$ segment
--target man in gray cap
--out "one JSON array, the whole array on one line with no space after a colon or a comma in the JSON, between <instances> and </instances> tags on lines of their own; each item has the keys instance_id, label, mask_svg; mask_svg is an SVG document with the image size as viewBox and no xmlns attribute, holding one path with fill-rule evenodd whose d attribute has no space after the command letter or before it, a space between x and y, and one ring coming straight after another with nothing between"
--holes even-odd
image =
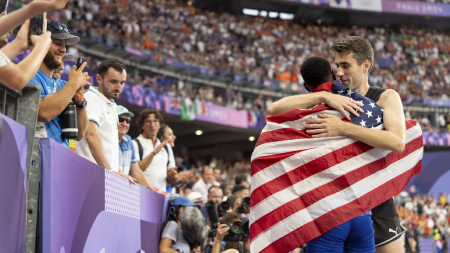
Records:
<instances>
[{"instance_id":1,"label":"man in gray cap","mask_svg":"<svg viewBox=\"0 0 450 253\"><path fill-rule=\"evenodd\" d=\"M69 148L69 140L62 137L60 114L67 106L72 99L77 108L78 140L82 140L88 125L88 120L86 110L87 102L84 97L83 87L91 84L87 81L89 77L87 72L83 73L85 62L77 71L76 66L72 67L67 82L59 79L54 76L54 72L63 64L63 58L66 51L65 46L66 42L75 43L79 41L79 37L71 34L65 25L54 21L49 21L47 25L47 31L51 31L51 36L52 42L50 48L41 65L36 75L31 79L30 83L35 83L41 87L37 126L36 133L36 137L49 137L66 147Z\"/></svg>"},{"instance_id":2,"label":"man in gray cap","mask_svg":"<svg viewBox=\"0 0 450 253\"><path fill-rule=\"evenodd\" d=\"M131 119L135 115L122 105L117 105L116 109L118 117L119 127L118 131L119 143L119 170L123 173L131 176L136 179L139 184L150 189L154 190L152 186L148 182L138 164L138 160L136 157L134 148L131 137L127 134L129 130Z\"/></svg>"}]
</instances>

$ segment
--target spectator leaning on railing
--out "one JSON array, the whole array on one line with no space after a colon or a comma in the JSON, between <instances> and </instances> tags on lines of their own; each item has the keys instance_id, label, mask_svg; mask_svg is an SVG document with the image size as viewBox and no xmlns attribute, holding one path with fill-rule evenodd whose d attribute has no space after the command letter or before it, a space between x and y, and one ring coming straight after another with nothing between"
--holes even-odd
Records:
<instances>
[{"instance_id":1,"label":"spectator leaning on railing","mask_svg":"<svg viewBox=\"0 0 450 253\"><path fill-rule=\"evenodd\" d=\"M113 99L117 99L124 86L127 74L125 64L118 59L110 58L101 62L98 68L98 73L95 78L99 84L98 89L91 86L85 96L89 101L89 105L87 111L89 122L85 137L76 143L76 153L90 161L97 164L102 167L126 178L133 183L137 180L119 170L119 153L118 132L119 120L116 110L117 106Z\"/></svg>"},{"instance_id":2,"label":"spectator leaning on railing","mask_svg":"<svg viewBox=\"0 0 450 253\"><path fill-rule=\"evenodd\" d=\"M49 137L66 147L69 148L69 140L62 137L61 124L61 113L67 106L72 99L77 107L78 141L83 137L87 127L86 101L84 97L83 88L86 85L90 85L87 72L82 72L84 68L84 63L77 71L76 66L73 66L67 82L59 79L53 76L55 70L61 67L63 63L63 57L66 50L64 45L68 42L75 43L79 41L78 37L70 34L66 26L57 22L50 21L47 26L47 30L51 32L52 43L37 73L29 82L41 86L38 116L38 121L36 127L36 136L43 137Z\"/></svg>"},{"instance_id":3,"label":"spectator leaning on railing","mask_svg":"<svg viewBox=\"0 0 450 253\"><path fill-rule=\"evenodd\" d=\"M136 179L138 183L145 187L153 190L153 187L150 186L143 173L139 167L134 148L132 144L132 140L128 134L131 118L135 115L123 106L119 105L116 108L119 119L119 127L118 131L119 143L119 170L125 174L129 175Z\"/></svg>"},{"instance_id":4,"label":"spectator leaning on railing","mask_svg":"<svg viewBox=\"0 0 450 253\"><path fill-rule=\"evenodd\" d=\"M53 0L47 1L43 1L33 1L24 7L9 14L4 15L0 17L0 36L4 36L20 24L26 21L20 30L15 40L0 51L0 82L10 88L18 90L24 87L36 73L49 48L52 44L50 40L50 31L40 36L33 35L31 38L34 48L30 54L22 61L18 65L9 60L17 56L21 52L30 49L28 45L28 33L29 21L26 20L44 12L48 12L63 8L69 0Z\"/></svg>"},{"instance_id":5,"label":"spectator leaning on railing","mask_svg":"<svg viewBox=\"0 0 450 253\"><path fill-rule=\"evenodd\" d=\"M151 109L145 109L139 113L137 120L137 124L141 133L138 137L133 140L134 149L137 151L138 164L151 185L161 190L166 189L166 184L167 180L171 183L175 183L177 180L177 169L171 147L168 145L169 139L162 142L157 138L158 131L163 123L163 117L158 111Z\"/></svg>"}]
</instances>

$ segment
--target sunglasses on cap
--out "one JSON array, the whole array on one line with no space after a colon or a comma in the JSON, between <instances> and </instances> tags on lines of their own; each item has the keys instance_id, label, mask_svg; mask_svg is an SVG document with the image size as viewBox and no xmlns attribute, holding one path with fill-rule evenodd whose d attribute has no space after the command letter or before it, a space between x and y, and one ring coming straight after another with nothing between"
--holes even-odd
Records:
<instances>
[{"instance_id":1,"label":"sunglasses on cap","mask_svg":"<svg viewBox=\"0 0 450 253\"><path fill-rule=\"evenodd\" d=\"M48 24L49 25L51 25L56 29L60 31L63 31L67 33L68 34L70 34L68 29L66 25L65 24L61 24L58 22L53 21L49 21Z\"/></svg>"},{"instance_id":2,"label":"sunglasses on cap","mask_svg":"<svg viewBox=\"0 0 450 253\"><path fill-rule=\"evenodd\" d=\"M128 124L130 124L131 120L132 119L128 119L119 117L119 122L124 122L124 121Z\"/></svg>"}]
</instances>

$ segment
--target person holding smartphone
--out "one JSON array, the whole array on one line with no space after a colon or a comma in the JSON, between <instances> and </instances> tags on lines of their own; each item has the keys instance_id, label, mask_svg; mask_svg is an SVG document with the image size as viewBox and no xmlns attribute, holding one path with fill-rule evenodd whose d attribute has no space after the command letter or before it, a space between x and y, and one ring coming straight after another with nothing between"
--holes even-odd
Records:
<instances>
[{"instance_id":1,"label":"person holding smartphone","mask_svg":"<svg viewBox=\"0 0 450 253\"><path fill-rule=\"evenodd\" d=\"M38 120L36 130L36 136L41 137L50 137L67 148L69 148L69 140L62 137L62 132L61 127L62 121L60 115L72 99L77 107L77 117L78 139L83 138L88 124L87 114L86 110L87 102L84 97L83 86L90 85L88 81L88 73L83 71L85 63L78 69L75 65L70 72L67 82L55 77L54 72L60 68L63 63L64 53L66 52L65 45L68 42L75 43L79 41L78 37L70 34L66 26L54 21L50 21L47 25L47 29L51 34L51 46L47 51L45 57L41 63L40 68L30 82L39 85L41 88L40 100L38 114Z\"/></svg>"}]
</instances>

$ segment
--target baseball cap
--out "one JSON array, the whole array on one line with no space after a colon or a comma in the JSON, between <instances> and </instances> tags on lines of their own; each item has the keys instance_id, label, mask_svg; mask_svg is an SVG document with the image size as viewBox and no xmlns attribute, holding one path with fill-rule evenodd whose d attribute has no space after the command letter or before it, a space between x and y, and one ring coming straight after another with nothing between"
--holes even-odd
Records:
<instances>
[{"instance_id":1,"label":"baseball cap","mask_svg":"<svg viewBox=\"0 0 450 253\"><path fill-rule=\"evenodd\" d=\"M189 198L182 196L177 196L179 197L175 197L173 201L173 204L177 206L194 206L199 208L199 209L201 208L200 205L196 204L193 203Z\"/></svg>"},{"instance_id":2,"label":"baseball cap","mask_svg":"<svg viewBox=\"0 0 450 253\"><path fill-rule=\"evenodd\" d=\"M55 21L48 20L47 27L47 31L51 31L51 36L52 38L68 40L68 42L73 43L77 43L81 39L77 36L70 34L70 33L66 25Z\"/></svg>"},{"instance_id":3,"label":"baseball cap","mask_svg":"<svg viewBox=\"0 0 450 253\"><path fill-rule=\"evenodd\" d=\"M187 198L193 202L194 203L199 201L203 201L202 194L198 192L191 192L188 196Z\"/></svg>"},{"instance_id":4,"label":"baseball cap","mask_svg":"<svg viewBox=\"0 0 450 253\"><path fill-rule=\"evenodd\" d=\"M117 115L127 114L131 117L134 117L134 114L128 110L128 109L121 105L118 105L116 108Z\"/></svg>"},{"instance_id":5,"label":"baseball cap","mask_svg":"<svg viewBox=\"0 0 450 253\"><path fill-rule=\"evenodd\" d=\"M63 61L73 61L75 57L74 56L73 54L69 53L65 53L63 57Z\"/></svg>"}]
</instances>

